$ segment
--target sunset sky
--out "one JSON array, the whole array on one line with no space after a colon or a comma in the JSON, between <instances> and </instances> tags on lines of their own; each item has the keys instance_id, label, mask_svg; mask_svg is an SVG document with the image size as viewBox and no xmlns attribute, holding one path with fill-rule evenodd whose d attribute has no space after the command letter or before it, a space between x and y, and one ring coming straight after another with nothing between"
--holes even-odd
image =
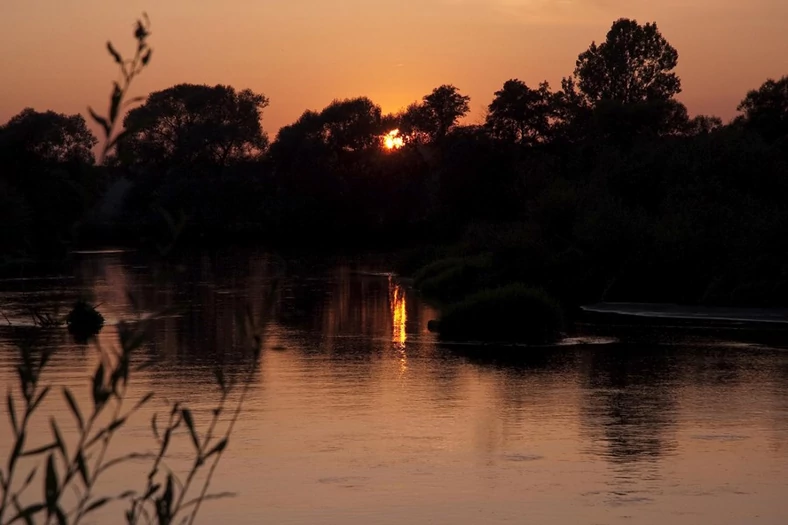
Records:
<instances>
[{"instance_id":1,"label":"sunset sky","mask_svg":"<svg viewBox=\"0 0 788 525\"><path fill-rule=\"evenodd\" d=\"M2 81L0 85L0 123L27 107L68 113L83 112L89 103L104 111L115 69L103 45L110 38L122 52L131 52L133 23L143 10L152 18L154 56L150 67L132 90L138 96L179 83L227 84L263 93L272 100L264 115L264 127L273 136L278 128L295 120L306 109L321 109L333 99L365 95L381 105L385 112L396 111L443 83L453 83L472 98L470 123L479 120L493 93L509 78L519 78L532 85L546 79L556 88L573 69L576 57L594 40L602 41L613 20L622 17L636 18L640 22L657 21L663 34L680 52L678 72L685 88L679 98L688 105L691 114L706 113L730 119L744 94L768 78L788 75L788 2L783 0L231 0L0 0Z\"/></svg>"}]
</instances>

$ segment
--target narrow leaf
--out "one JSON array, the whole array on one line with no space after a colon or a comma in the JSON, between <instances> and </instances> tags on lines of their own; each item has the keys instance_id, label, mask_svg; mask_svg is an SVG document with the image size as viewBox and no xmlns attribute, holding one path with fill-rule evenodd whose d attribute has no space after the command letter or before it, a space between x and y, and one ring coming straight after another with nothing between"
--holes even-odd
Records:
<instances>
[{"instance_id":1,"label":"narrow leaf","mask_svg":"<svg viewBox=\"0 0 788 525\"><path fill-rule=\"evenodd\" d=\"M154 394L153 392L148 392L141 400L140 399L132 410L132 413L136 411L144 405L153 398Z\"/></svg>"},{"instance_id":2,"label":"narrow leaf","mask_svg":"<svg viewBox=\"0 0 788 525\"><path fill-rule=\"evenodd\" d=\"M56 505L54 509L54 513L57 519L57 521L58 525L68 525L68 521L65 513L59 505Z\"/></svg>"},{"instance_id":3,"label":"narrow leaf","mask_svg":"<svg viewBox=\"0 0 788 525\"><path fill-rule=\"evenodd\" d=\"M99 499L92 502L85 510L83 516L103 506L111 500L111 498L105 497Z\"/></svg>"},{"instance_id":4,"label":"narrow leaf","mask_svg":"<svg viewBox=\"0 0 788 525\"><path fill-rule=\"evenodd\" d=\"M79 473L85 486L90 486L90 479L85 460L82 450L78 450L76 456L76 461Z\"/></svg>"},{"instance_id":5,"label":"narrow leaf","mask_svg":"<svg viewBox=\"0 0 788 525\"><path fill-rule=\"evenodd\" d=\"M126 129L119 133L113 138L109 141L108 148L110 149L120 143L130 134L130 130Z\"/></svg>"},{"instance_id":6,"label":"narrow leaf","mask_svg":"<svg viewBox=\"0 0 788 525\"><path fill-rule=\"evenodd\" d=\"M124 107L127 107L136 103L141 102L145 100L145 97L141 96L137 96L130 99L124 102Z\"/></svg>"},{"instance_id":7,"label":"narrow leaf","mask_svg":"<svg viewBox=\"0 0 788 525\"><path fill-rule=\"evenodd\" d=\"M26 489L32 482L35 477L35 476L37 472L38 468L36 465L30 472L24 482L18 493L20 493Z\"/></svg>"},{"instance_id":8,"label":"narrow leaf","mask_svg":"<svg viewBox=\"0 0 788 525\"><path fill-rule=\"evenodd\" d=\"M46 506L49 513L55 513L57 508L58 488L59 484L54 457L51 453L47 460L45 483L44 489Z\"/></svg>"},{"instance_id":9,"label":"narrow leaf","mask_svg":"<svg viewBox=\"0 0 788 525\"><path fill-rule=\"evenodd\" d=\"M193 506L199 502L229 498L237 497L238 494L233 492L224 492L220 493L207 494L204 496L190 500L182 505L179 509L185 509L189 507Z\"/></svg>"},{"instance_id":10,"label":"narrow leaf","mask_svg":"<svg viewBox=\"0 0 788 525\"><path fill-rule=\"evenodd\" d=\"M182 415L185 423L188 429L195 448L198 453L200 454L201 448L195 427L191 412L187 407L182 410Z\"/></svg>"},{"instance_id":11,"label":"narrow leaf","mask_svg":"<svg viewBox=\"0 0 788 525\"><path fill-rule=\"evenodd\" d=\"M122 58L120 54L116 51L111 42L107 41L107 48L109 52L112 56L117 64L121 64L122 62Z\"/></svg>"},{"instance_id":12,"label":"narrow leaf","mask_svg":"<svg viewBox=\"0 0 788 525\"><path fill-rule=\"evenodd\" d=\"M55 444L61 453L64 462L68 464L68 454L66 448L65 443L62 437L56 422L54 418L50 418L50 426L55 440Z\"/></svg>"},{"instance_id":13,"label":"narrow leaf","mask_svg":"<svg viewBox=\"0 0 788 525\"><path fill-rule=\"evenodd\" d=\"M68 388L64 386L63 390L63 394L68 404L71 411L78 423L80 431L84 431L84 421L80 410L73 396Z\"/></svg>"},{"instance_id":14,"label":"narrow leaf","mask_svg":"<svg viewBox=\"0 0 788 525\"><path fill-rule=\"evenodd\" d=\"M220 453L224 451L228 443L228 439L224 438L219 442L206 454L205 458L206 460L215 454Z\"/></svg>"},{"instance_id":15,"label":"narrow leaf","mask_svg":"<svg viewBox=\"0 0 788 525\"><path fill-rule=\"evenodd\" d=\"M143 66L147 66L151 58L152 53L152 49L149 49L144 56L143 55L142 62Z\"/></svg>"},{"instance_id":16,"label":"narrow leaf","mask_svg":"<svg viewBox=\"0 0 788 525\"><path fill-rule=\"evenodd\" d=\"M38 395L33 402L30 409L31 412L34 411L43 400L48 393L50 389L50 386L46 386Z\"/></svg>"},{"instance_id":17,"label":"narrow leaf","mask_svg":"<svg viewBox=\"0 0 788 525\"><path fill-rule=\"evenodd\" d=\"M106 394L103 387L104 383L104 365L102 362L97 368L93 378L92 391L95 412L98 412L103 406L106 400Z\"/></svg>"},{"instance_id":18,"label":"narrow leaf","mask_svg":"<svg viewBox=\"0 0 788 525\"><path fill-rule=\"evenodd\" d=\"M42 454L49 452L58 448L58 446L55 442L50 444L26 451L21 454L21 457L25 457L34 456Z\"/></svg>"},{"instance_id":19,"label":"narrow leaf","mask_svg":"<svg viewBox=\"0 0 788 525\"><path fill-rule=\"evenodd\" d=\"M18 426L14 404L13 400L13 396L10 390L7 393L7 409L11 423L14 435L16 436L18 433Z\"/></svg>"},{"instance_id":20,"label":"narrow leaf","mask_svg":"<svg viewBox=\"0 0 788 525\"><path fill-rule=\"evenodd\" d=\"M113 92L111 96L110 107L109 122L115 122L120 108L120 104L123 94L119 84L115 81L113 89Z\"/></svg>"},{"instance_id":21,"label":"narrow leaf","mask_svg":"<svg viewBox=\"0 0 788 525\"><path fill-rule=\"evenodd\" d=\"M46 505L42 504L35 504L27 507L23 509L18 509L18 514L9 520L8 523L13 523L23 519L27 523L35 523L32 521L32 517L46 508Z\"/></svg>"},{"instance_id":22,"label":"narrow leaf","mask_svg":"<svg viewBox=\"0 0 788 525\"><path fill-rule=\"evenodd\" d=\"M129 453L129 454L119 457L113 459L103 464L100 468L98 472L102 472L111 468L117 465L128 461L140 459L155 459L157 455L150 453Z\"/></svg>"},{"instance_id":23,"label":"narrow leaf","mask_svg":"<svg viewBox=\"0 0 788 525\"><path fill-rule=\"evenodd\" d=\"M22 456L22 449L24 445L26 434L24 428L20 430L18 435L13 449L11 453L8 457L7 466L6 472L10 472L18 459Z\"/></svg>"},{"instance_id":24,"label":"narrow leaf","mask_svg":"<svg viewBox=\"0 0 788 525\"><path fill-rule=\"evenodd\" d=\"M104 130L106 136L110 133L110 126L107 120L96 113L92 108L88 107L88 110L91 117L95 122L102 126Z\"/></svg>"}]
</instances>

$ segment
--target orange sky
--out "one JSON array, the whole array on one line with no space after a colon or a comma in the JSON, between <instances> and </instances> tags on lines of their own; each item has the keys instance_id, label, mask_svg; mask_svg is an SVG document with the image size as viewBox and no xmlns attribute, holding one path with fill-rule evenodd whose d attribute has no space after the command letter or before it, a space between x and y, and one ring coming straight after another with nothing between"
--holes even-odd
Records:
<instances>
[{"instance_id":1,"label":"orange sky","mask_svg":"<svg viewBox=\"0 0 788 525\"><path fill-rule=\"evenodd\" d=\"M131 50L133 21L146 9L154 25L150 43L155 50L151 66L135 86L135 94L142 95L182 82L230 85L265 93L272 101L264 116L264 127L273 135L279 127L293 121L306 109L320 109L336 98L367 95L387 111L396 111L441 84L450 82L472 97L470 122L478 120L493 94L508 78L519 78L533 85L546 78L555 87L573 70L576 57L593 40L602 41L614 18L632 17L641 22L657 21L665 37L680 51L679 71L685 91L679 96L692 113L716 114L728 120L748 89L757 87L767 78L788 75L788 0L367 0L0 0L0 71L0 123L26 107L81 113L89 103L104 110L114 69L103 43L111 38L120 50Z\"/></svg>"}]
</instances>

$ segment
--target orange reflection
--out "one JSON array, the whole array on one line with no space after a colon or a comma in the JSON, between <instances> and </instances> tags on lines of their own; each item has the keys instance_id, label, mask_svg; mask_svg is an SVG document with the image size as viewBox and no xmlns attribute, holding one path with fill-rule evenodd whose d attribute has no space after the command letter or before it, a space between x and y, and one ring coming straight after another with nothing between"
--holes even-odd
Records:
<instances>
[{"instance_id":1,"label":"orange reflection","mask_svg":"<svg viewBox=\"0 0 788 525\"><path fill-rule=\"evenodd\" d=\"M399 284L394 283L392 277L389 277L389 295L393 329L392 339L397 348L404 349L407 338L406 329L407 314L406 307L406 302L404 290Z\"/></svg>"}]
</instances>

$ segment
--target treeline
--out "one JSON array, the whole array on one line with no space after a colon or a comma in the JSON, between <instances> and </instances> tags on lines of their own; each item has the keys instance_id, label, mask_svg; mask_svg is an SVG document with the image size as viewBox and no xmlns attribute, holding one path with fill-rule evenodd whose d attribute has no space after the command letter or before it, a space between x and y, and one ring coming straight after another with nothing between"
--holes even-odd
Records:
<instances>
[{"instance_id":1,"label":"treeline","mask_svg":"<svg viewBox=\"0 0 788 525\"><path fill-rule=\"evenodd\" d=\"M426 262L443 254L474 263L455 271L456 280L476 288L511 281L540 285L570 304L599 299L659 300L747 304L780 304L788 288L788 207L788 77L768 81L742 98L739 117L727 124L712 115L691 117L679 101L678 54L654 25L623 19L615 22L604 40L579 55L574 72L556 90L546 82L534 87L512 78L495 93L482 126L459 124L469 110L469 98L452 85L440 86L398 114L383 115L380 107L366 97L335 101L321 111L307 111L270 141L262 126L262 113L270 102L264 95L223 86L179 85L153 94L124 117L124 135L104 165L96 166L91 152L96 142L81 117L26 110L0 128L0 213L3 253L46 254L67 243L138 241L155 245L174 235L206 243L233 240L281 244L302 249L397 247L414 243L452 245L422 252L413 261Z\"/></svg>"}]
</instances>

